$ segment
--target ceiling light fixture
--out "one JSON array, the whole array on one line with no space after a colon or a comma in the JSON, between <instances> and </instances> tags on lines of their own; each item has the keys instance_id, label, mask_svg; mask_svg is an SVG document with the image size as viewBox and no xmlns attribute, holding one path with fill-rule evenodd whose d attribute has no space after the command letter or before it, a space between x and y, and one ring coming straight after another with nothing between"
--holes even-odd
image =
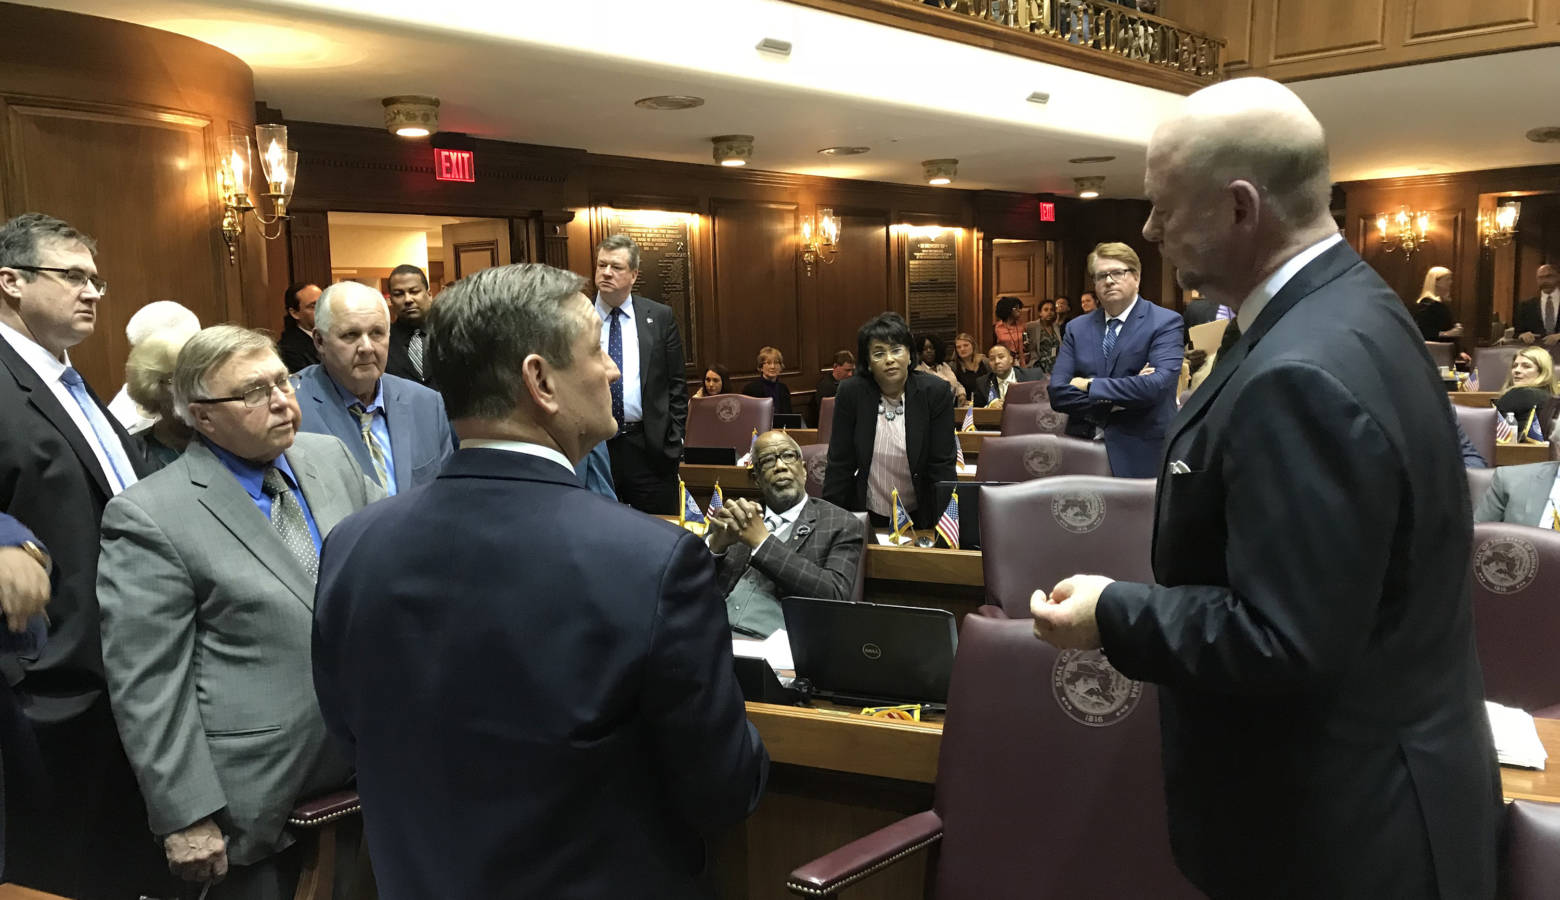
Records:
<instances>
[{"instance_id":1,"label":"ceiling light fixture","mask_svg":"<svg viewBox=\"0 0 1560 900\"><path fill-rule=\"evenodd\" d=\"M1527 140L1537 143L1560 143L1560 126L1545 126L1529 130L1526 134Z\"/></svg>"},{"instance_id":2,"label":"ceiling light fixture","mask_svg":"<svg viewBox=\"0 0 1560 900\"><path fill-rule=\"evenodd\" d=\"M845 146L844 145L824 148L817 151L820 155L829 156L851 156L864 154L870 151L870 147L864 146Z\"/></svg>"},{"instance_id":3,"label":"ceiling light fixture","mask_svg":"<svg viewBox=\"0 0 1560 900\"><path fill-rule=\"evenodd\" d=\"M1049 93L1041 91L1034 91L1025 99L1029 102L1041 105L1048 104L1050 97Z\"/></svg>"},{"instance_id":4,"label":"ceiling light fixture","mask_svg":"<svg viewBox=\"0 0 1560 900\"><path fill-rule=\"evenodd\" d=\"M436 97L417 95L403 95L384 98L382 104L384 108L386 128L393 134L404 137L425 137L438 132L440 100Z\"/></svg>"},{"instance_id":5,"label":"ceiling light fixture","mask_svg":"<svg viewBox=\"0 0 1560 900\"><path fill-rule=\"evenodd\" d=\"M949 185L957 174L958 159L950 158L926 160L922 162L923 169L926 180L929 185Z\"/></svg>"},{"instance_id":6,"label":"ceiling light fixture","mask_svg":"<svg viewBox=\"0 0 1560 900\"><path fill-rule=\"evenodd\" d=\"M1117 157L1110 155L1103 155L1101 156L1089 156L1074 158L1067 160L1071 164L1093 164L1114 161Z\"/></svg>"},{"instance_id":7,"label":"ceiling light fixture","mask_svg":"<svg viewBox=\"0 0 1560 900\"><path fill-rule=\"evenodd\" d=\"M705 102L704 98L688 95L659 95L639 99L635 101L634 105L640 108L661 111L670 111L690 109L702 106Z\"/></svg>"},{"instance_id":8,"label":"ceiling light fixture","mask_svg":"<svg viewBox=\"0 0 1560 900\"><path fill-rule=\"evenodd\" d=\"M1083 176L1073 178L1079 199L1094 199L1099 197L1105 180L1105 176Z\"/></svg>"},{"instance_id":9,"label":"ceiling light fixture","mask_svg":"<svg viewBox=\"0 0 1560 900\"><path fill-rule=\"evenodd\" d=\"M792 49L792 43L784 40L766 37L756 44L756 49L762 52L769 53L781 56L790 56Z\"/></svg>"},{"instance_id":10,"label":"ceiling light fixture","mask_svg":"<svg viewBox=\"0 0 1560 900\"><path fill-rule=\"evenodd\" d=\"M751 157L754 149L754 137L750 135L724 135L711 138L713 146L713 157L721 166L734 167L745 166Z\"/></svg>"}]
</instances>

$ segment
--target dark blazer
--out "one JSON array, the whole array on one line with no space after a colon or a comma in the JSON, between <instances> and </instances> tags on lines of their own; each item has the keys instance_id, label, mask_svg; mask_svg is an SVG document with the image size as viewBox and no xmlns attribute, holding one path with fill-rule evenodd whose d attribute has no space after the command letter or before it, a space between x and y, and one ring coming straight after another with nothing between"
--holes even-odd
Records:
<instances>
[{"instance_id":1,"label":"dark blazer","mask_svg":"<svg viewBox=\"0 0 1560 900\"><path fill-rule=\"evenodd\" d=\"M741 393L746 396L757 398L772 397L774 401L772 412L780 414L793 414L791 394L788 386L782 381L773 382L773 393L770 392L770 387L761 376L749 382L743 388Z\"/></svg>"},{"instance_id":2,"label":"dark blazer","mask_svg":"<svg viewBox=\"0 0 1560 900\"><path fill-rule=\"evenodd\" d=\"M309 366L319 363L318 352L311 336L300 327L289 315L282 332L277 341L279 356L289 372L296 373Z\"/></svg>"},{"instance_id":3,"label":"dark blazer","mask_svg":"<svg viewBox=\"0 0 1560 900\"><path fill-rule=\"evenodd\" d=\"M1452 329L1456 323L1449 307L1445 302L1438 299L1426 297L1419 300L1413 308L1413 318L1425 342L1441 342L1452 340L1441 336L1441 332Z\"/></svg>"},{"instance_id":4,"label":"dark blazer","mask_svg":"<svg viewBox=\"0 0 1560 900\"><path fill-rule=\"evenodd\" d=\"M1501 791L1475 651L1470 592L1471 507L1446 397L1416 328L1395 293L1344 243L1314 259L1281 289L1180 411L1169 434L1159 476L1153 556L1157 586L1115 582L1096 607L1104 652L1124 676L1158 683L1172 846L1182 870L1210 896L1279 898L1492 897Z\"/></svg>"},{"instance_id":5,"label":"dark blazer","mask_svg":"<svg viewBox=\"0 0 1560 900\"><path fill-rule=\"evenodd\" d=\"M424 385L428 383L426 378L418 375L410 360L408 345L415 330L410 324L398 319L391 326L387 359L386 373ZM426 354L424 360L426 368Z\"/></svg>"},{"instance_id":6,"label":"dark blazer","mask_svg":"<svg viewBox=\"0 0 1560 900\"><path fill-rule=\"evenodd\" d=\"M632 298L638 332L639 357L645 446L653 453L659 447L670 466L676 466L683 449L688 407L683 348L677 323L671 307L634 294Z\"/></svg>"},{"instance_id":7,"label":"dark blazer","mask_svg":"<svg viewBox=\"0 0 1560 900\"><path fill-rule=\"evenodd\" d=\"M766 636L785 625L778 601L787 595L817 599L850 600L863 559L866 533L856 516L824 500L809 498L785 542L767 538L755 552L739 541L717 557L717 578L721 594L728 599L728 617L734 624L741 623ZM730 592L750 567L765 577L761 587L770 603L766 609L746 612L730 609Z\"/></svg>"},{"instance_id":8,"label":"dark blazer","mask_svg":"<svg viewBox=\"0 0 1560 900\"><path fill-rule=\"evenodd\" d=\"M993 372L988 370L983 374L979 375L975 380L975 391L968 396L974 406L981 408L988 406L990 402L989 398L993 385L997 382L997 378ZM1045 380L1050 376L1036 367L1014 367L1015 380L1020 383Z\"/></svg>"},{"instance_id":9,"label":"dark blazer","mask_svg":"<svg viewBox=\"0 0 1560 900\"><path fill-rule=\"evenodd\" d=\"M933 375L911 371L905 390L906 447L918 506L912 517L916 528L932 528L943 510L937 508L937 483L957 479L952 395L945 381ZM875 440L881 391L871 375L857 375L842 382L836 397L834 424L828 451L823 498L847 511L864 511Z\"/></svg>"},{"instance_id":10,"label":"dark blazer","mask_svg":"<svg viewBox=\"0 0 1560 900\"><path fill-rule=\"evenodd\" d=\"M546 459L494 449L458 450L435 482L369 506L338 525L324 545L316 601L314 668L317 692L327 725L354 756L381 898L679 898L709 896L699 874L707 865L702 835L743 819L758 803L768 759L756 731L746 720L712 556L693 534L584 490L571 472ZM402 541L408 521L420 523L421 539Z\"/></svg>"},{"instance_id":11,"label":"dark blazer","mask_svg":"<svg viewBox=\"0 0 1560 900\"><path fill-rule=\"evenodd\" d=\"M1513 324L1515 334L1519 335L1529 332L1541 337L1553 333L1544 327L1543 314L1540 295L1520 301L1516 309ZM1555 331L1560 331L1560 314L1557 314Z\"/></svg>"},{"instance_id":12,"label":"dark blazer","mask_svg":"<svg viewBox=\"0 0 1560 900\"><path fill-rule=\"evenodd\" d=\"M973 401L977 392L977 386L981 378L991 373L988 362L982 359L974 371L966 371L962 365L954 362L953 367L956 376L965 390L968 400ZM977 407L984 404L976 403Z\"/></svg>"},{"instance_id":13,"label":"dark blazer","mask_svg":"<svg viewBox=\"0 0 1560 900\"><path fill-rule=\"evenodd\" d=\"M4 675L27 701L29 717L38 722L59 723L80 715L99 701L106 690L99 639L99 611L95 591L102 512L111 495L109 484L90 445L47 386L7 342L0 340L0 463L0 510L24 522L48 548L59 579L49 609L49 641L39 658L27 666L25 676L12 665ZM119 424L92 392L140 477L148 474L143 459Z\"/></svg>"},{"instance_id":14,"label":"dark blazer","mask_svg":"<svg viewBox=\"0 0 1560 900\"><path fill-rule=\"evenodd\" d=\"M1103 358L1105 315L1102 307L1069 322L1051 376L1049 391L1052 408L1070 415L1066 434L1091 440L1097 426L1102 426L1112 474L1118 477L1153 477L1157 469L1167 426L1176 413L1175 393L1184 354L1185 337L1181 316L1140 296L1126 324L1119 330L1111 359ZM1088 394L1068 384L1076 376L1094 379ZM1147 364L1157 370L1147 377L1136 374Z\"/></svg>"},{"instance_id":15,"label":"dark blazer","mask_svg":"<svg viewBox=\"0 0 1560 900\"><path fill-rule=\"evenodd\" d=\"M442 398L437 392L409 380L386 374L380 380L391 443L391 453L397 490L402 491L432 481L457 446ZM332 380L322 364L304 370L297 395L301 414L300 430L335 436L345 444L366 477L378 481L357 418L344 406Z\"/></svg>"}]
</instances>

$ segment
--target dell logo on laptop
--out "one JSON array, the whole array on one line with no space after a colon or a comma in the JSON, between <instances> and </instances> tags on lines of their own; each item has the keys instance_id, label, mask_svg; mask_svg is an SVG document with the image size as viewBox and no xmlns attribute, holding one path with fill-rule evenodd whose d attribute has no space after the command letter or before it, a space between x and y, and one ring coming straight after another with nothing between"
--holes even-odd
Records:
<instances>
[{"instance_id":1,"label":"dell logo on laptop","mask_svg":"<svg viewBox=\"0 0 1560 900\"><path fill-rule=\"evenodd\" d=\"M882 655L882 650L877 644L869 642L863 645L861 649L862 655L869 660L878 660Z\"/></svg>"}]
</instances>

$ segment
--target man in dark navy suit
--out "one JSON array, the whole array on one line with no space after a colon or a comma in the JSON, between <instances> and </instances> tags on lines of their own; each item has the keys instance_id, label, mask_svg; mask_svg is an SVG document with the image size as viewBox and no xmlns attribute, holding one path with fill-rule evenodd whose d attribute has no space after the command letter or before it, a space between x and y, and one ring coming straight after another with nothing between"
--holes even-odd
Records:
<instances>
[{"instance_id":1,"label":"man in dark navy suit","mask_svg":"<svg viewBox=\"0 0 1560 900\"><path fill-rule=\"evenodd\" d=\"M1079 574L1032 598L1036 634L1063 648L1100 648L1122 675L1159 684L1171 848L1183 873L1212 898L1489 898L1494 896L1501 795L1474 641L1470 583L1471 509L1448 402L1419 331L1393 290L1344 242L1329 212L1331 187L1323 128L1296 95L1272 81L1247 78L1206 87L1154 133L1147 154L1146 193L1154 205L1143 235L1160 245L1182 284L1236 310L1232 340L1171 426L1159 475L1151 586Z\"/></svg>"},{"instance_id":2,"label":"man in dark navy suit","mask_svg":"<svg viewBox=\"0 0 1560 900\"><path fill-rule=\"evenodd\" d=\"M595 444L617 432L610 387L619 374L599 340L601 321L572 273L534 264L486 269L443 291L429 318L429 364L463 442L435 481L380 502L341 522L324 544L316 604L314 665L317 693L328 726L355 759L379 893L383 898L690 898L711 896L705 839L753 811L764 785L769 757L745 714L712 555L693 534L585 490L572 468ZM405 541L406 522L418 523L420 539Z\"/></svg>"},{"instance_id":3,"label":"man in dark navy suit","mask_svg":"<svg viewBox=\"0 0 1560 900\"><path fill-rule=\"evenodd\" d=\"M1181 316L1138 295L1141 266L1137 254L1125 243L1101 243L1087 256L1087 267L1099 292L1100 307L1069 321L1052 370L1049 389L1052 408L1069 415L1067 434L1105 443L1112 474L1119 477L1151 477L1156 473L1167 427L1175 412L1175 392L1184 353Z\"/></svg>"}]
</instances>

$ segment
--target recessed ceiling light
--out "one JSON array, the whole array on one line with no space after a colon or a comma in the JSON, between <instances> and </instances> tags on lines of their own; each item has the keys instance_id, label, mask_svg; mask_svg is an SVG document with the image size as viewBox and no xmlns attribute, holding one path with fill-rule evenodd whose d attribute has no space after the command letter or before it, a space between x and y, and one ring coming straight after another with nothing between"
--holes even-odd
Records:
<instances>
[{"instance_id":1,"label":"recessed ceiling light","mask_svg":"<svg viewBox=\"0 0 1560 900\"><path fill-rule=\"evenodd\" d=\"M765 37L756 46L757 50L764 52L782 56L789 56L792 50L792 43L781 39L771 38Z\"/></svg>"},{"instance_id":2,"label":"recessed ceiling light","mask_svg":"<svg viewBox=\"0 0 1560 900\"><path fill-rule=\"evenodd\" d=\"M1546 126L1529 130L1526 134L1526 138L1531 141L1539 143L1560 143L1560 126Z\"/></svg>"},{"instance_id":3,"label":"recessed ceiling light","mask_svg":"<svg viewBox=\"0 0 1560 900\"><path fill-rule=\"evenodd\" d=\"M1027 101L1041 105L1048 104L1050 97L1050 93L1039 91L1033 91L1026 99Z\"/></svg>"},{"instance_id":4,"label":"recessed ceiling light","mask_svg":"<svg viewBox=\"0 0 1560 900\"><path fill-rule=\"evenodd\" d=\"M382 99L386 126L391 133L404 137L425 137L438 131L440 99L434 97L418 95L401 95Z\"/></svg>"},{"instance_id":5,"label":"recessed ceiling light","mask_svg":"<svg viewBox=\"0 0 1560 900\"><path fill-rule=\"evenodd\" d=\"M821 149L817 152L821 155L830 156L851 156L864 154L870 151L870 147L864 146L834 146Z\"/></svg>"},{"instance_id":6,"label":"recessed ceiling light","mask_svg":"<svg viewBox=\"0 0 1560 900\"><path fill-rule=\"evenodd\" d=\"M687 95L659 95L640 99L635 101L634 105L641 108L655 110L681 110L695 108L705 104L704 98Z\"/></svg>"},{"instance_id":7,"label":"recessed ceiling light","mask_svg":"<svg viewBox=\"0 0 1560 900\"><path fill-rule=\"evenodd\" d=\"M723 135L712 138L714 160L723 166L732 167L745 166L753 154L754 140L753 135Z\"/></svg>"},{"instance_id":8,"label":"recessed ceiling light","mask_svg":"<svg viewBox=\"0 0 1560 900\"><path fill-rule=\"evenodd\" d=\"M1088 164L1103 163L1113 161L1117 158L1111 155L1104 155L1100 156L1088 156L1069 159L1068 162L1072 164Z\"/></svg>"},{"instance_id":9,"label":"recessed ceiling light","mask_svg":"<svg viewBox=\"0 0 1560 900\"><path fill-rule=\"evenodd\" d=\"M929 185L949 185L957 172L958 159L950 158L926 160L922 162L925 177Z\"/></svg>"},{"instance_id":10,"label":"recessed ceiling light","mask_svg":"<svg viewBox=\"0 0 1560 900\"><path fill-rule=\"evenodd\" d=\"M1077 195L1080 199L1093 199L1100 196L1100 191L1105 180L1105 176L1083 176L1074 178Z\"/></svg>"}]
</instances>

